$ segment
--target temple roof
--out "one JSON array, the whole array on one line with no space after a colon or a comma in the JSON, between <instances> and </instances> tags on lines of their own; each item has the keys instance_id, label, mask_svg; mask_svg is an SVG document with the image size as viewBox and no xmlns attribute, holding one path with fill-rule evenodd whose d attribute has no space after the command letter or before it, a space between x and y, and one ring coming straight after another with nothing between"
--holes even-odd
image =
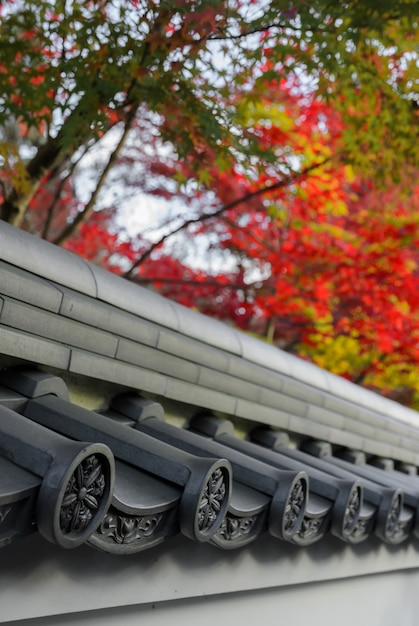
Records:
<instances>
[{"instance_id":1,"label":"temple roof","mask_svg":"<svg viewBox=\"0 0 419 626\"><path fill-rule=\"evenodd\" d=\"M419 476L419 425L417 413L220 322L197 313L93 265L72 254L4 223L0 227L0 546L34 532L66 549L86 545L118 555L151 549L179 533L193 542L213 544L214 549L229 550L256 542L263 536L304 547L333 537L347 544L382 542L396 547L418 536Z\"/></svg>"}]
</instances>

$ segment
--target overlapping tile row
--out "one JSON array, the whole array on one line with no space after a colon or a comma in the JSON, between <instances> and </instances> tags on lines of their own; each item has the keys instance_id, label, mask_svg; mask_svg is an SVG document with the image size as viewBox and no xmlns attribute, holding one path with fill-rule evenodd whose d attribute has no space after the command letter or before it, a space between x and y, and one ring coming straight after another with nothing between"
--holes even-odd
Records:
<instances>
[{"instance_id":1,"label":"overlapping tile row","mask_svg":"<svg viewBox=\"0 0 419 626\"><path fill-rule=\"evenodd\" d=\"M124 554L153 547L176 533L229 550L255 541L262 533L303 547L332 535L348 543L360 543L374 536L383 542L396 545L418 534L419 478L399 472L419 467L419 431L416 413L331 375L299 359L110 274L8 225L0 225L0 544L35 530L67 549L85 542L105 551ZM101 399L101 408L93 411L71 402L65 382L69 376L92 383ZM181 427L165 419L169 404L186 409ZM245 438L233 429L236 421L247 425Z\"/></svg>"},{"instance_id":2,"label":"overlapping tile row","mask_svg":"<svg viewBox=\"0 0 419 626\"><path fill-rule=\"evenodd\" d=\"M166 421L163 406L132 391L116 395L102 412L94 412L71 403L61 377L33 368L15 367L0 372L0 541L3 546L20 535L37 530L47 539L67 549L86 543L114 554L125 554L151 548L179 532L198 543L208 541L221 548L230 549L247 545L266 532L274 539L306 546L331 534L348 543L359 543L374 535L384 542L396 545L419 535L419 478L363 464L354 465L337 457L324 455L320 458L287 446L281 433L259 425L246 441L236 436L231 422L201 410L181 428Z\"/></svg>"},{"instance_id":3,"label":"overlapping tile row","mask_svg":"<svg viewBox=\"0 0 419 626\"><path fill-rule=\"evenodd\" d=\"M112 382L180 401L189 398L191 404L281 428L296 434L327 440L333 444L364 451L370 455L393 458L401 462L418 464L419 438L416 413L349 383L293 356L161 297L153 292L132 284L47 243L5 224L0 226L0 329L3 353L78 374Z\"/></svg>"}]
</instances>

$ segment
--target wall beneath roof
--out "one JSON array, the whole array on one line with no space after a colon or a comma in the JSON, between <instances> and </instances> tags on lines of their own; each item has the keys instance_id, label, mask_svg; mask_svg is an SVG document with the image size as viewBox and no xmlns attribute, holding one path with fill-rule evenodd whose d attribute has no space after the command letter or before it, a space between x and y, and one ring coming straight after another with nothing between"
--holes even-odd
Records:
<instances>
[{"instance_id":1,"label":"wall beneath roof","mask_svg":"<svg viewBox=\"0 0 419 626\"><path fill-rule=\"evenodd\" d=\"M416 626L419 608L419 541L393 550L374 542L366 546L349 547L333 539L305 548L298 548L264 536L245 549L229 552L207 545L197 544L178 537L157 548L130 556L118 557L108 555L87 547L66 551L49 544L35 534L2 549L0 561L0 624L9 623L15 626L67 626L74 625L129 626L140 623L151 626L169 623L173 626L212 626L240 621L240 625L255 624L263 618L264 624L291 623L297 624L353 626Z\"/></svg>"},{"instance_id":2,"label":"wall beneath roof","mask_svg":"<svg viewBox=\"0 0 419 626\"><path fill-rule=\"evenodd\" d=\"M208 626L232 624L251 626L262 623L266 626L291 623L297 626L308 624L314 626L416 626L419 603L417 599L418 573L413 571L396 574L385 574L321 583L317 583L258 591L244 594L240 593L204 598L191 599L79 613L68 615L13 622L14 626L101 626L161 626L166 623L172 626Z\"/></svg>"}]
</instances>

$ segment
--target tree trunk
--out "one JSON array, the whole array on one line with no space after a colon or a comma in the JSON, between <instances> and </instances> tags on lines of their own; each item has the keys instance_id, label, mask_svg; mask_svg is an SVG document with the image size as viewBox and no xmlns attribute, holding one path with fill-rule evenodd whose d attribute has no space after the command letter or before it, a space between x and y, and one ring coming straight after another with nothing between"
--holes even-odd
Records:
<instances>
[{"instance_id":1,"label":"tree trunk","mask_svg":"<svg viewBox=\"0 0 419 626\"><path fill-rule=\"evenodd\" d=\"M29 163L26 169L27 177L24 189L19 191L15 187L0 206L0 219L16 226L20 225L30 201L35 194L44 175L54 167L61 157L60 135L55 138L50 138L47 143L39 148L37 153Z\"/></svg>"}]
</instances>

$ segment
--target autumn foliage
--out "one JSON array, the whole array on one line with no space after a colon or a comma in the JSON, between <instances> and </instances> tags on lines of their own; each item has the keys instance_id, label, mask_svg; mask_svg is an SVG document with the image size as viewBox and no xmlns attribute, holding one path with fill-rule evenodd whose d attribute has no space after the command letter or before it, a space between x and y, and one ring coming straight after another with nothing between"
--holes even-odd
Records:
<instances>
[{"instance_id":1,"label":"autumn foliage","mask_svg":"<svg viewBox=\"0 0 419 626\"><path fill-rule=\"evenodd\" d=\"M414 4L408 0L358 3L332 3L321 0L293 5L277 0L265 3L231 0L140 0L22 3L10 1L1 4L0 44L4 53L0 62L0 218L30 231L130 279L207 314L218 317L336 373L410 404L419 405L419 297L418 252L419 189L417 19ZM128 227L122 205L135 209L138 196L167 207L152 229Z\"/></svg>"},{"instance_id":2,"label":"autumn foliage","mask_svg":"<svg viewBox=\"0 0 419 626\"><path fill-rule=\"evenodd\" d=\"M257 104L259 120L252 119L252 130L263 146L278 147L278 164L262 171L251 184L237 167L227 171L212 170L211 191L196 190L194 202L202 205L200 221L189 223L189 237L205 236L212 251L215 247L232 271L206 273L183 266L181 253L168 258L166 236L153 250L153 260L146 256L130 278L151 284L168 296L262 336L288 350L292 350L326 368L357 382L372 386L407 402L414 402L419 354L419 296L418 255L419 185L401 183L386 188L353 173L353 169L335 158L344 128L336 112L315 100L293 95L297 86L280 82L268 84ZM173 162L173 170L151 163L151 170L172 178L180 164ZM300 173L294 176L282 173L290 159L300 161ZM272 122L284 115L288 121L277 125ZM212 190L216 190L216 199L211 200ZM184 163L181 172L188 179Z\"/></svg>"}]
</instances>

